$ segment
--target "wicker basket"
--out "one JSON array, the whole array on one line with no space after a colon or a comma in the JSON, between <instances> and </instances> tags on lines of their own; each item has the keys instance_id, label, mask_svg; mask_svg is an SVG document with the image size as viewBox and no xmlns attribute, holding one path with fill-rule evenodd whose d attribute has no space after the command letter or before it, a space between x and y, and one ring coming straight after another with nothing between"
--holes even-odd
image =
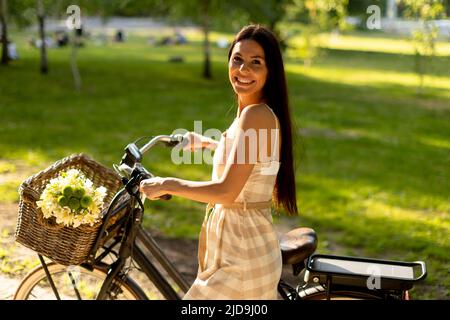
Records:
<instances>
[{"instance_id":1,"label":"wicker basket","mask_svg":"<svg viewBox=\"0 0 450 320\"><path fill-rule=\"evenodd\" d=\"M38 208L36 203L49 181L59 175L62 170L77 169L93 182L94 186L104 186L107 190L102 210L104 214L117 191L122 187L122 183L118 175L113 171L99 164L84 154L75 154L58 161L46 169L30 177L22 183L19 189L20 197L18 218L15 236L17 242L58 263L65 265L78 265L85 261L95 241L103 221L99 221L94 226L82 225L76 228L64 226L55 222L56 218L45 219L40 208Z\"/></svg>"}]
</instances>

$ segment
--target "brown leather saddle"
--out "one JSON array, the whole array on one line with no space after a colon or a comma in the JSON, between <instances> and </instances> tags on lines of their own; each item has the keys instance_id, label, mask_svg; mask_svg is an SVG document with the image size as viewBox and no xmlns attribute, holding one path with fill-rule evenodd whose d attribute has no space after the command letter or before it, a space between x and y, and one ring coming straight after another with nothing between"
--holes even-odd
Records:
<instances>
[{"instance_id":1,"label":"brown leather saddle","mask_svg":"<svg viewBox=\"0 0 450 320\"><path fill-rule=\"evenodd\" d=\"M303 227L301 228L294 229L286 233L280 237L280 246L282 254L282 258L283 264L290 265L294 265L294 271L299 268L304 269L304 261L312 254L313 254L317 247L318 239L316 233L313 229Z\"/></svg>"}]
</instances>

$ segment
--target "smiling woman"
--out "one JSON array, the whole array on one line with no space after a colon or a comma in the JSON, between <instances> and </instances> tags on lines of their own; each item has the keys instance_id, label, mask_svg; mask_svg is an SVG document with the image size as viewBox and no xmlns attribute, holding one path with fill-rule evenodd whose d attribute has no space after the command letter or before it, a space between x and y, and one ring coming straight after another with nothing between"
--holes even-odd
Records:
<instances>
[{"instance_id":1,"label":"smiling woman","mask_svg":"<svg viewBox=\"0 0 450 320\"><path fill-rule=\"evenodd\" d=\"M278 208L283 207L288 214L297 215L294 171L293 167L291 122L283 62L278 42L274 34L266 28L258 25L251 25L241 29L230 48L228 57L229 79L237 98L237 116L218 142L207 144L215 150L211 181L198 182L169 177L144 180L141 184L141 190L148 198L156 200L162 195L170 194L208 203L200 235L198 257L199 268L196 280L184 297L186 299L276 299L282 266L281 252L271 213L272 199ZM255 138L246 143L246 135L253 131Z\"/></svg>"}]
</instances>

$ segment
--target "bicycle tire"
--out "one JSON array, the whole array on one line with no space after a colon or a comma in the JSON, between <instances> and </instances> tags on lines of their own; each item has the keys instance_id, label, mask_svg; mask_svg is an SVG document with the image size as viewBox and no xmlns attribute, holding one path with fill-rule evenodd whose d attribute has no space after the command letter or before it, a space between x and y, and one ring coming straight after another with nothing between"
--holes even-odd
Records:
<instances>
[{"instance_id":1,"label":"bicycle tire","mask_svg":"<svg viewBox=\"0 0 450 320\"><path fill-rule=\"evenodd\" d=\"M19 285L12 299L17 300L42 299L47 300L56 299L56 298L47 279L43 266L37 266L26 275ZM77 279L79 286L79 294L83 293L82 300L96 299L95 292L97 294L106 276L106 271L96 266L93 271L78 266L77 272L80 271L80 278ZM77 299L78 297L73 289L67 288L72 285L72 280L64 279L62 274L68 271L68 267L53 262L49 262L47 267L51 275L61 299L66 300ZM134 300L147 299L146 295L140 287L130 278L126 276L125 280L117 280L115 283L118 287L120 295L114 299ZM86 279L91 279L96 280L95 283L89 281ZM92 288L96 291L88 291ZM58 277L60 273L63 277ZM83 274L84 279L80 279ZM71 293L69 296L69 290Z\"/></svg>"},{"instance_id":2,"label":"bicycle tire","mask_svg":"<svg viewBox=\"0 0 450 320\"><path fill-rule=\"evenodd\" d=\"M344 290L340 290L334 291L330 295L330 300L382 300L383 298L379 295L375 293L371 293L359 291ZM321 285L315 285L298 291L300 301L301 300L327 300L326 288Z\"/></svg>"}]
</instances>

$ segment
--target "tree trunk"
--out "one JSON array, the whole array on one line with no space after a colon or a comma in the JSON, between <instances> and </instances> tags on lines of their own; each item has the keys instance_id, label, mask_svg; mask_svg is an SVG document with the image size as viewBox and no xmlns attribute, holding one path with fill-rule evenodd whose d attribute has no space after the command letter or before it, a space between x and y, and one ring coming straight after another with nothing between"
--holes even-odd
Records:
<instances>
[{"instance_id":1,"label":"tree trunk","mask_svg":"<svg viewBox=\"0 0 450 320\"><path fill-rule=\"evenodd\" d=\"M41 58L40 65L40 71L43 75L48 73L48 63L46 47L45 36L45 13L44 6L42 0L37 0L37 11L39 28L39 32L42 43L40 49Z\"/></svg>"},{"instance_id":2,"label":"tree trunk","mask_svg":"<svg viewBox=\"0 0 450 320\"><path fill-rule=\"evenodd\" d=\"M77 62L77 48L81 40L75 31L72 42L71 63L71 68L75 86L76 91L80 92L81 88L81 78L78 67Z\"/></svg>"},{"instance_id":3,"label":"tree trunk","mask_svg":"<svg viewBox=\"0 0 450 320\"><path fill-rule=\"evenodd\" d=\"M208 79L212 79L211 65L210 56L210 52L209 31L210 26L209 5L209 1L205 1L203 9L204 9L203 14L204 14L203 21L204 43L204 55L205 53L204 60L204 67L203 74L204 78Z\"/></svg>"},{"instance_id":4,"label":"tree trunk","mask_svg":"<svg viewBox=\"0 0 450 320\"><path fill-rule=\"evenodd\" d=\"M386 15L388 19L393 20L397 18L397 2L394 0L388 0L387 3Z\"/></svg>"},{"instance_id":5,"label":"tree trunk","mask_svg":"<svg viewBox=\"0 0 450 320\"><path fill-rule=\"evenodd\" d=\"M6 65L7 65L9 60L8 52L8 48L7 27L7 0L0 0L1 1L0 6L0 22L2 30L1 39L2 47L1 64Z\"/></svg>"},{"instance_id":6,"label":"tree trunk","mask_svg":"<svg viewBox=\"0 0 450 320\"><path fill-rule=\"evenodd\" d=\"M209 31L206 27L204 30L204 55L205 53L204 62L204 69L203 76L208 79L212 79L211 67L210 54L209 32Z\"/></svg>"}]
</instances>

